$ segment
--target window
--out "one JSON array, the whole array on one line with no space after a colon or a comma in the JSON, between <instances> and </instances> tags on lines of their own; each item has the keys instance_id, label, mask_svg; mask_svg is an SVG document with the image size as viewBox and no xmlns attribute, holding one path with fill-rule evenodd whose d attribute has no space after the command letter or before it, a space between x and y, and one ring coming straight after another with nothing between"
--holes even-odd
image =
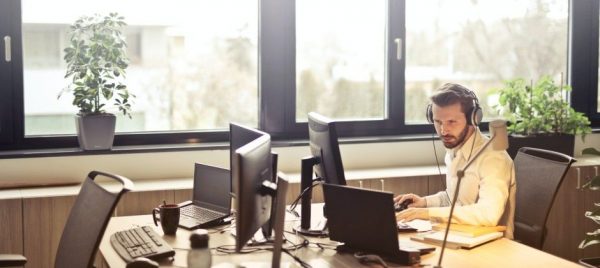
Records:
<instances>
[{"instance_id":1,"label":"window","mask_svg":"<svg viewBox=\"0 0 600 268\"><path fill-rule=\"evenodd\" d=\"M552 75L558 83L562 73L566 80L567 73L568 15L568 1L556 0L509 0L505 1L433 0L406 1L406 80L405 85L406 103L405 107L407 123L420 124L425 122L422 109L428 102L428 97L434 89L448 82L463 84L476 92L485 115L484 121L498 116L491 105L498 104L489 90L502 86L503 81L519 77L535 81L543 75Z\"/></svg>"},{"instance_id":2,"label":"window","mask_svg":"<svg viewBox=\"0 0 600 268\"><path fill-rule=\"evenodd\" d=\"M386 105L384 87L385 71L385 0L371 1L367 0L359 1L335 0L329 1L303 0L296 3L296 120L306 122L308 112L314 111L333 118L345 120L376 119L384 119Z\"/></svg>"},{"instance_id":3,"label":"window","mask_svg":"<svg viewBox=\"0 0 600 268\"><path fill-rule=\"evenodd\" d=\"M93 1L65 0L59 1L23 0L23 40L25 136L75 133L75 124L73 116L78 111L71 105L72 97L68 91L57 100L57 96L66 83L64 79L65 65L62 59L64 49L68 43L68 26L82 15L105 14L116 12L125 17L128 26L124 31L128 44L129 66L127 70L127 86L135 96L132 119L118 116L117 132L181 131L226 129L230 120L253 126L258 126L257 44L258 1L236 0L214 1L179 1L175 4L158 1Z\"/></svg>"},{"instance_id":4,"label":"window","mask_svg":"<svg viewBox=\"0 0 600 268\"><path fill-rule=\"evenodd\" d=\"M132 119L118 118L116 145L161 144L227 140L227 123L232 121L261 128L277 139L305 138L307 134L306 113L316 111L339 120L338 130L341 136L371 136L430 133L434 129L425 123L424 108L433 89L446 82L462 83L476 91L488 120L496 116L492 107L496 102L492 89L501 87L503 80L519 77L535 80L543 74L562 76L574 87L571 96L572 105L579 111L585 112L596 124L600 123L600 94L598 78L600 10L598 1L537 0L480 1L458 0L310 0L294 1L268 0L254 1L240 0L202 1L186 0L171 2L146 1L0 0L0 35L3 39L2 53L10 43L12 60L0 60L0 139L3 149L77 147L73 115L77 112L68 94L57 100L57 95L65 85L63 51L68 38L68 27L77 17L98 13L119 12L129 22L125 32L130 60L127 85L136 96Z\"/></svg>"}]
</instances>

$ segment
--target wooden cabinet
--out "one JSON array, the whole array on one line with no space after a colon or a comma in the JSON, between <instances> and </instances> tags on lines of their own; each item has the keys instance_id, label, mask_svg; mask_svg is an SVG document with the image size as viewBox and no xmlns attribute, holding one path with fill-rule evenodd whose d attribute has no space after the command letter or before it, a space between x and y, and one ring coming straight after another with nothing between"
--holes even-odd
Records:
<instances>
[{"instance_id":1,"label":"wooden cabinet","mask_svg":"<svg viewBox=\"0 0 600 268\"><path fill-rule=\"evenodd\" d=\"M27 267L52 267L61 234L74 201L76 192L70 196L23 198L15 197L0 200L0 225L4 227L0 231L0 253L22 253L28 258ZM547 227L547 235L543 250L563 258L575 261L583 257L600 256L600 245L595 245L581 251L578 246L586 232L595 230L600 226L583 216L585 211L591 209L594 203L600 203L600 191L583 190L581 186L598 172L598 166L575 166L569 170L558 192L549 216ZM385 173L378 179L377 175L363 179L354 178L347 180L347 185L391 192L395 194L414 193L423 196L436 193L444 189L444 175L437 175L437 171L426 171L413 176L403 175L385 177ZM127 193L120 201L114 213L119 216L149 214L153 208L164 201L177 203L192 199L192 190L187 186L176 189L166 189ZM290 204L300 193L299 183L291 183L287 194L286 203ZM312 202L323 202L322 187L316 186L313 192ZM102 262L97 262L96 267L103 267Z\"/></svg>"},{"instance_id":2,"label":"wooden cabinet","mask_svg":"<svg viewBox=\"0 0 600 268\"><path fill-rule=\"evenodd\" d=\"M0 244L0 254L23 254L23 222L22 199L5 199L0 201L0 227L0 237L2 241Z\"/></svg>"},{"instance_id":3,"label":"wooden cabinet","mask_svg":"<svg viewBox=\"0 0 600 268\"><path fill-rule=\"evenodd\" d=\"M583 190L581 186L597 173L598 166L576 166L570 168L561 186L558 191L547 222L547 230L546 239L543 246L543 250L552 254L575 262L584 257L596 257L600 256L600 245L594 245L582 250L578 248L579 244L583 240L585 233L595 230L600 226L584 216L585 211L592 209L594 203L600 203L600 191Z\"/></svg>"},{"instance_id":4,"label":"wooden cabinet","mask_svg":"<svg viewBox=\"0 0 600 268\"><path fill-rule=\"evenodd\" d=\"M74 196L67 196L65 197L55 197L33 198L23 199L23 233L24 255L28 260L25 267L34 267L38 268L49 267L53 267L56 254L62 233L64 227L76 197Z\"/></svg>"},{"instance_id":5,"label":"wooden cabinet","mask_svg":"<svg viewBox=\"0 0 600 268\"><path fill-rule=\"evenodd\" d=\"M600 190L595 190L584 189L583 200L583 209L578 216L578 221L583 221L582 228L576 230L580 231L574 231L574 236L582 237L579 241L583 240L584 233L594 231L600 229L600 225L589 219L584 216L585 211L594 211L599 208L593 205L596 203L600 203ZM600 245L592 245L583 250L582 258L596 257L600 257ZM588 169L585 179L585 182L589 181L592 178L600 174L600 167L595 166Z\"/></svg>"},{"instance_id":6,"label":"wooden cabinet","mask_svg":"<svg viewBox=\"0 0 600 268\"><path fill-rule=\"evenodd\" d=\"M119 202L115 211L115 214L119 216L136 215L150 214L154 208L163 203L163 201L170 203L175 202L174 197L174 190L165 190L163 191L154 191L134 192L130 192L122 196L121 200Z\"/></svg>"}]
</instances>

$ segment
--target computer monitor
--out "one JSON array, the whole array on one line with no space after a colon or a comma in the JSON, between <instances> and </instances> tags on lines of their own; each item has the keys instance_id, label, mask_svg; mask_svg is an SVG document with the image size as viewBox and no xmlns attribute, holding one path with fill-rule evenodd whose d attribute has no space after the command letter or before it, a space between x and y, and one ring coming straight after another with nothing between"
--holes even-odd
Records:
<instances>
[{"instance_id":1,"label":"computer monitor","mask_svg":"<svg viewBox=\"0 0 600 268\"><path fill-rule=\"evenodd\" d=\"M231 122L229 125L230 145L230 169L232 181L231 186L231 192L235 194L236 182L233 178L233 167L235 151L260 137L268 134L262 131L236 123ZM275 152L271 152L272 166L272 176L271 178L272 182L276 182L277 168L277 164L278 156ZM273 220L266 223L263 227L263 234L266 239L271 239L273 227ZM234 209L236 209L236 203L234 202Z\"/></svg>"},{"instance_id":2,"label":"computer monitor","mask_svg":"<svg viewBox=\"0 0 600 268\"><path fill-rule=\"evenodd\" d=\"M301 168L301 225L294 229L301 234L312 236L326 236L327 232L323 228L311 230L311 204L313 181L313 170L318 180L329 184L346 185L345 175L340 153L336 126L334 121L317 113L312 112L308 114L309 140L309 144L311 152L311 156L302 159Z\"/></svg>"},{"instance_id":3,"label":"computer monitor","mask_svg":"<svg viewBox=\"0 0 600 268\"><path fill-rule=\"evenodd\" d=\"M334 121L317 113L311 112L308 116L309 136L310 148L312 156L318 159L318 163L314 169L316 176L321 178L325 183L341 185L346 185L343 166L339 146L336 126Z\"/></svg>"},{"instance_id":4,"label":"computer monitor","mask_svg":"<svg viewBox=\"0 0 600 268\"><path fill-rule=\"evenodd\" d=\"M256 129L244 126L240 124L234 123L230 123L229 126L230 151L230 171L233 172L233 161L234 155L236 150L247 144L264 135L268 134Z\"/></svg>"},{"instance_id":5,"label":"computer monitor","mask_svg":"<svg viewBox=\"0 0 600 268\"><path fill-rule=\"evenodd\" d=\"M271 216L271 209L273 198L269 193L268 189L269 185L273 185L272 177L271 143L270 136L266 134L234 151L232 171L233 176L232 178L236 187L234 188L236 208L236 251L240 252L243 247L264 224L268 222Z\"/></svg>"}]
</instances>

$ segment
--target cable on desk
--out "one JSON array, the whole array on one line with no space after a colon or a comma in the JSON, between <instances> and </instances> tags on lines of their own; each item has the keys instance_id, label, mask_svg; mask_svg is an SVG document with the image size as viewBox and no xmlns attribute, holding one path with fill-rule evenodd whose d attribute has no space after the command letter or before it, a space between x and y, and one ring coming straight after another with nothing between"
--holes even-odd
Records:
<instances>
[{"instance_id":1,"label":"cable on desk","mask_svg":"<svg viewBox=\"0 0 600 268\"><path fill-rule=\"evenodd\" d=\"M310 244L314 244L315 245L319 248L323 250L327 249L332 250L336 250L339 244L333 244L317 242L310 242Z\"/></svg>"},{"instance_id":2,"label":"cable on desk","mask_svg":"<svg viewBox=\"0 0 600 268\"><path fill-rule=\"evenodd\" d=\"M293 254L292 254L286 249L282 249L283 252L287 254L291 257L299 264L304 268L312 268L312 266Z\"/></svg>"},{"instance_id":3,"label":"cable on desk","mask_svg":"<svg viewBox=\"0 0 600 268\"><path fill-rule=\"evenodd\" d=\"M376 263L381 265L385 268L389 267L385 261L379 256L374 254L366 254L361 252L357 252L353 255L361 264L372 263Z\"/></svg>"},{"instance_id":4,"label":"cable on desk","mask_svg":"<svg viewBox=\"0 0 600 268\"><path fill-rule=\"evenodd\" d=\"M208 229L208 234L221 233L223 233L231 229L235 228L235 222L233 219L232 222L229 224L224 226Z\"/></svg>"},{"instance_id":5,"label":"cable on desk","mask_svg":"<svg viewBox=\"0 0 600 268\"><path fill-rule=\"evenodd\" d=\"M317 185L321 184L321 178L315 178L312 182L311 186L302 191L298 196L292 203L290 206L290 208L286 210L287 212L292 214L297 217L301 217L300 216L295 210L295 209L302 197L310 191Z\"/></svg>"}]
</instances>

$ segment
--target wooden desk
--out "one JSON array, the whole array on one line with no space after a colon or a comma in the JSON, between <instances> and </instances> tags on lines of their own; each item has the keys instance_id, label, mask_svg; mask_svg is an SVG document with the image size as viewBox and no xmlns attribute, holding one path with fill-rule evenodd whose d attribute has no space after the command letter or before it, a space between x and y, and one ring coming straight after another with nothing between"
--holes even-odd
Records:
<instances>
[{"instance_id":1,"label":"wooden desk","mask_svg":"<svg viewBox=\"0 0 600 268\"><path fill-rule=\"evenodd\" d=\"M504 238L480 246L470 250L461 250L446 249L442 264L443 267L575 267L582 267L577 264L510 240ZM154 226L150 214L140 216L115 217L111 219L101 243L100 250L109 267L124 267L125 263L117 254L109 243L109 236L116 231L144 225ZM351 254L339 254L333 249L322 249L313 244L309 246L292 252L297 256L314 267L360 267L362 266ZM213 266L222 267L234 267L226 264L242 264L251 267L256 266L269 267L272 253L268 250L249 254L226 254L218 253L212 250L213 255L212 260ZM174 263L166 262L161 263L161 267L186 267L187 248L189 250L189 239L190 231L180 228L175 236L162 236L176 251ZM226 231L221 232L216 229L209 229L210 237L209 246L213 248L222 245L235 245L234 239L229 232L230 226L220 227ZM439 247L435 252L422 256L421 263L435 265L439 257ZM282 267L292 266L297 267L291 257L282 252ZM297 219L287 220L294 217L287 213L286 226L286 230L290 230L292 226L299 224ZM327 238L310 238L309 241L330 244L335 244ZM286 232L285 237L295 243L300 243L301 238ZM400 241L409 240L409 234L399 234ZM160 227L154 229L161 235ZM291 246L289 242L283 246Z\"/></svg>"}]
</instances>

